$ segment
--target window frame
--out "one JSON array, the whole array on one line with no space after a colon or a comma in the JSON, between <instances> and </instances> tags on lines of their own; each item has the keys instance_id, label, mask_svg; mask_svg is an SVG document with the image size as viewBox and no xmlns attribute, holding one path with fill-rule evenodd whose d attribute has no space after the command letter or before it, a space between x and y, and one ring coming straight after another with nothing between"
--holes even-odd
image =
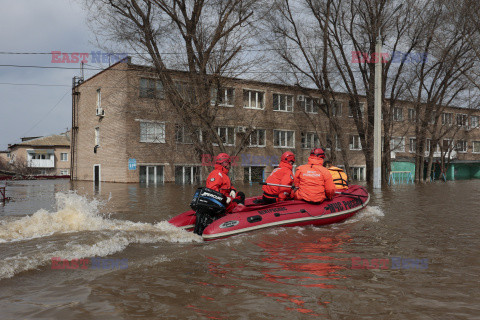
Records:
<instances>
[{"instance_id":1,"label":"window frame","mask_svg":"<svg viewBox=\"0 0 480 320\"><path fill-rule=\"evenodd\" d=\"M467 127L468 125L468 114L457 113L456 116L456 125L460 127ZM460 125L459 123L460 121Z\"/></svg>"},{"instance_id":2,"label":"window frame","mask_svg":"<svg viewBox=\"0 0 480 320\"><path fill-rule=\"evenodd\" d=\"M416 137L410 137L409 140L409 153L416 153L417 141ZM411 142L413 141L414 143ZM415 148L412 148L413 147Z\"/></svg>"},{"instance_id":3,"label":"window frame","mask_svg":"<svg viewBox=\"0 0 480 320\"><path fill-rule=\"evenodd\" d=\"M236 136L235 127L227 126L220 126L216 127L217 131L217 135L221 138L222 138L221 131L223 129L225 129L225 136L226 138L224 143L223 141L223 145L226 146L235 146L236 144ZM233 144L227 143L228 135L228 131L231 129L233 132ZM214 146L218 146L218 143L214 143L216 142L212 143Z\"/></svg>"},{"instance_id":4,"label":"window frame","mask_svg":"<svg viewBox=\"0 0 480 320\"><path fill-rule=\"evenodd\" d=\"M442 115L442 125L451 126L453 125L453 113L445 112L443 112Z\"/></svg>"},{"instance_id":5,"label":"window frame","mask_svg":"<svg viewBox=\"0 0 480 320\"><path fill-rule=\"evenodd\" d=\"M295 130L277 129L273 129L273 144L274 148L295 148ZM292 141L293 145L277 145L275 144L276 140L275 136L275 132L285 133L285 135L284 139L280 139L280 137L279 136L279 140L286 140L287 143L288 141L288 133L292 132Z\"/></svg>"},{"instance_id":6,"label":"window frame","mask_svg":"<svg viewBox=\"0 0 480 320\"><path fill-rule=\"evenodd\" d=\"M243 107L246 109L260 110L264 110L265 108L265 91L253 89L244 88L243 91ZM255 104L256 106L251 107L252 93L255 93ZM258 107L258 95L261 94L262 96L261 103L261 107ZM247 93L249 94L248 103L248 107L245 103L245 94Z\"/></svg>"},{"instance_id":7,"label":"window frame","mask_svg":"<svg viewBox=\"0 0 480 320\"><path fill-rule=\"evenodd\" d=\"M468 142L469 141L461 139L463 140L457 140L455 143L455 151L458 153L468 153ZM461 151L458 147L460 142L461 144L462 142L462 147Z\"/></svg>"},{"instance_id":8,"label":"window frame","mask_svg":"<svg viewBox=\"0 0 480 320\"><path fill-rule=\"evenodd\" d=\"M405 137L391 137L390 142L390 148L391 152L405 152ZM397 142L399 138L401 141L398 145L396 142L396 140ZM396 144L392 145L392 143L393 142ZM400 147L400 149L397 148Z\"/></svg>"},{"instance_id":9,"label":"window frame","mask_svg":"<svg viewBox=\"0 0 480 320\"><path fill-rule=\"evenodd\" d=\"M414 108L408 108L408 121L411 123L416 123L416 109Z\"/></svg>"},{"instance_id":10,"label":"window frame","mask_svg":"<svg viewBox=\"0 0 480 320\"><path fill-rule=\"evenodd\" d=\"M306 131L302 132L301 133L301 148L304 149L312 149L320 146L320 141L319 137L317 133L312 131Z\"/></svg>"},{"instance_id":11,"label":"window frame","mask_svg":"<svg viewBox=\"0 0 480 320\"><path fill-rule=\"evenodd\" d=\"M165 99L165 92L163 83L159 78L140 77L139 82L139 98L156 99ZM146 87L142 89L142 81L146 81L147 83ZM159 82L161 85L161 89L158 88Z\"/></svg>"},{"instance_id":12,"label":"window frame","mask_svg":"<svg viewBox=\"0 0 480 320\"><path fill-rule=\"evenodd\" d=\"M294 95L274 92L272 95L272 107L273 111L280 112L293 112L294 110ZM281 99L282 95L284 97L285 107L284 109L278 109L281 104ZM287 102L288 98L291 98L291 105L289 106L288 107ZM275 101L278 100L280 101L277 101L277 109L275 109ZM277 95L278 99L274 99ZM287 109L291 108L290 109L290 110Z\"/></svg>"},{"instance_id":13,"label":"window frame","mask_svg":"<svg viewBox=\"0 0 480 320\"><path fill-rule=\"evenodd\" d=\"M398 122L404 121L403 120L403 108L401 107L393 107L392 112L392 120Z\"/></svg>"},{"instance_id":14,"label":"window frame","mask_svg":"<svg viewBox=\"0 0 480 320\"><path fill-rule=\"evenodd\" d=\"M249 138L249 142L248 147L262 147L260 148L266 147L266 129L262 129L258 128L259 129L254 129L254 131L250 134ZM252 135L256 133L257 135L257 144L253 144L251 143ZM263 144L258 144L259 138L259 132L262 131L263 131Z\"/></svg>"},{"instance_id":15,"label":"window frame","mask_svg":"<svg viewBox=\"0 0 480 320\"><path fill-rule=\"evenodd\" d=\"M355 151L359 151L362 150L362 146L360 136L357 134L350 134L349 137L349 150ZM357 142L358 146L356 147L354 147L356 143L354 142Z\"/></svg>"},{"instance_id":16,"label":"window frame","mask_svg":"<svg viewBox=\"0 0 480 320\"><path fill-rule=\"evenodd\" d=\"M230 108L235 107L235 88L233 87L220 87L219 89L224 92L223 93L223 101L225 102L220 102L219 101L218 106L224 107L228 107ZM211 91L211 105L215 105L216 104L217 94L218 88L212 88ZM231 102L229 98L228 100L229 95L229 90L231 90Z\"/></svg>"},{"instance_id":17,"label":"window frame","mask_svg":"<svg viewBox=\"0 0 480 320\"><path fill-rule=\"evenodd\" d=\"M166 143L166 126L165 122L148 120L139 120L139 130L140 128L139 141L141 143ZM147 139L146 137L153 135L148 133L148 126L154 126L154 131L156 131L152 134L156 137L153 139ZM157 134L156 130L157 130L158 126L162 127L161 128L161 131L163 131L163 137ZM144 138L142 139L142 125L143 125L143 127L147 126L145 135L143 135ZM156 139L160 136L161 137L160 139Z\"/></svg>"},{"instance_id":18,"label":"window frame","mask_svg":"<svg viewBox=\"0 0 480 320\"><path fill-rule=\"evenodd\" d=\"M304 108L305 113L314 114L318 114L319 112L320 104L324 101L319 98L304 96L304 99L302 103ZM307 111L307 107L310 107L311 111ZM315 106L315 101L318 104L316 105ZM308 102L311 102L309 105Z\"/></svg>"},{"instance_id":19,"label":"window frame","mask_svg":"<svg viewBox=\"0 0 480 320\"><path fill-rule=\"evenodd\" d=\"M472 153L476 154L480 154L480 140L475 140L477 141L472 141ZM478 144L478 151L475 151L475 144Z\"/></svg>"},{"instance_id":20,"label":"window frame","mask_svg":"<svg viewBox=\"0 0 480 320\"><path fill-rule=\"evenodd\" d=\"M61 152L60 155L60 161L67 162L68 160L68 153L66 152ZM65 154L65 158L64 160L64 156Z\"/></svg>"}]
</instances>

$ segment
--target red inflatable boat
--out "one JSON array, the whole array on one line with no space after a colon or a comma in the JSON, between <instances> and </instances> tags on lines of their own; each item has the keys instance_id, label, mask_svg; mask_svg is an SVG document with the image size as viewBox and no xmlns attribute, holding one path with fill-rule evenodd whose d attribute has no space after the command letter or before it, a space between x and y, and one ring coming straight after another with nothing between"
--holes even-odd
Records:
<instances>
[{"instance_id":1,"label":"red inflatable boat","mask_svg":"<svg viewBox=\"0 0 480 320\"><path fill-rule=\"evenodd\" d=\"M334 223L342 221L352 216L357 212L367 206L370 198L368 192L362 186L352 185L349 189L337 194L334 199L325 201L320 204L313 204L297 200L291 200L273 204L260 204L261 197L247 198L244 206L230 214L220 216L214 220L209 220L202 231L196 233L201 234L204 240L210 240L222 238L246 232L275 226L288 227L310 225L322 225ZM190 210L179 215L168 221L178 227L193 231L196 226L196 222L197 216L195 210ZM211 200L219 205L220 198L217 199L211 192L200 194L215 198ZM192 202L196 200L197 193Z\"/></svg>"}]
</instances>

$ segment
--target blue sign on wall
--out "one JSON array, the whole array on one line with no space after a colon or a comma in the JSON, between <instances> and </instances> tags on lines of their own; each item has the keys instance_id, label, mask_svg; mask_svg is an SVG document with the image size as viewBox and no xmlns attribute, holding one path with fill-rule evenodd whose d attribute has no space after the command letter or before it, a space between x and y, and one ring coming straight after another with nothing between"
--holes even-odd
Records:
<instances>
[{"instance_id":1,"label":"blue sign on wall","mask_svg":"<svg viewBox=\"0 0 480 320\"><path fill-rule=\"evenodd\" d=\"M137 166L136 165L136 159L129 159L128 162L128 166L129 170L136 170Z\"/></svg>"}]
</instances>

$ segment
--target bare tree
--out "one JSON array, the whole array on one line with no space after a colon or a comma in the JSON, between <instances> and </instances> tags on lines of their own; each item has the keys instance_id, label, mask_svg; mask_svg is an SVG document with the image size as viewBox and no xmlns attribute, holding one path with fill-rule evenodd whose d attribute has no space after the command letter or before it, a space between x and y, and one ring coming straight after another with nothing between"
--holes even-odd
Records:
<instances>
[{"instance_id":1,"label":"bare tree","mask_svg":"<svg viewBox=\"0 0 480 320\"><path fill-rule=\"evenodd\" d=\"M139 54L147 64L153 66L153 70L162 82L165 90L165 97L172 107L179 122L184 125L193 143L195 152L198 158L205 153L214 154L214 142L222 152L227 152L225 140L217 129L219 120L225 119L227 112L218 106L226 77L237 76L248 67L250 57L241 54L243 48L252 42L253 23L254 15L258 0L219 0L213 1L191 0L86 0L86 5L94 15L92 20L95 24L95 28L103 38L127 45ZM238 154L247 142L248 136L240 140L232 154ZM178 82L178 73L172 73L172 69L183 71L184 82ZM212 92L216 92L218 97L212 97ZM254 129L252 124L248 134Z\"/></svg>"}]
</instances>

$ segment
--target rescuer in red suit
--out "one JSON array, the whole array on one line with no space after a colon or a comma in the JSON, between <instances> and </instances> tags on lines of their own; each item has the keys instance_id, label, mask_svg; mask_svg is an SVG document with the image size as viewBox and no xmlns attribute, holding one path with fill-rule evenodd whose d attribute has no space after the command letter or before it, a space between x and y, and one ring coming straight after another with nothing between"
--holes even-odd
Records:
<instances>
[{"instance_id":1,"label":"rescuer in red suit","mask_svg":"<svg viewBox=\"0 0 480 320\"><path fill-rule=\"evenodd\" d=\"M295 162L295 157L293 153L289 151L283 153L280 159L279 167L274 170L267 179L266 183L274 184L289 185L289 186L293 185L294 178L292 171L293 165ZM273 203L287 200L291 198L292 188L274 186L270 185L265 185L262 187L263 191L263 201L266 203Z\"/></svg>"},{"instance_id":2,"label":"rescuer in red suit","mask_svg":"<svg viewBox=\"0 0 480 320\"><path fill-rule=\"evenodd\" d=\"M228 173L231 167L231 159L229 155L225 153L221 153L216 156L214 170L209 174L207 178L206 187L221 193L227 197L227 205L226 212L229 213L239 204L244 205L245 196L243 192L236 192L235 188L231 184L231 182Z\"/></svg>"},{"instance_id":3,"label":"rescuer in red suit","mask_svg":"<svg viewBox=\"0 0 480 320\"><path fill-rule=\"evenodd\" d=\"M331 173L323 165L323 161L325 157L324 149L317 148L312 150L308 159L308 164L300 166L296 169L294 180L295 187L297 188L294 194L296 200L304 200L313 203L322 203L326 198L331 199L334 197L336 190Z\"/></svg>"}]
</instances>

